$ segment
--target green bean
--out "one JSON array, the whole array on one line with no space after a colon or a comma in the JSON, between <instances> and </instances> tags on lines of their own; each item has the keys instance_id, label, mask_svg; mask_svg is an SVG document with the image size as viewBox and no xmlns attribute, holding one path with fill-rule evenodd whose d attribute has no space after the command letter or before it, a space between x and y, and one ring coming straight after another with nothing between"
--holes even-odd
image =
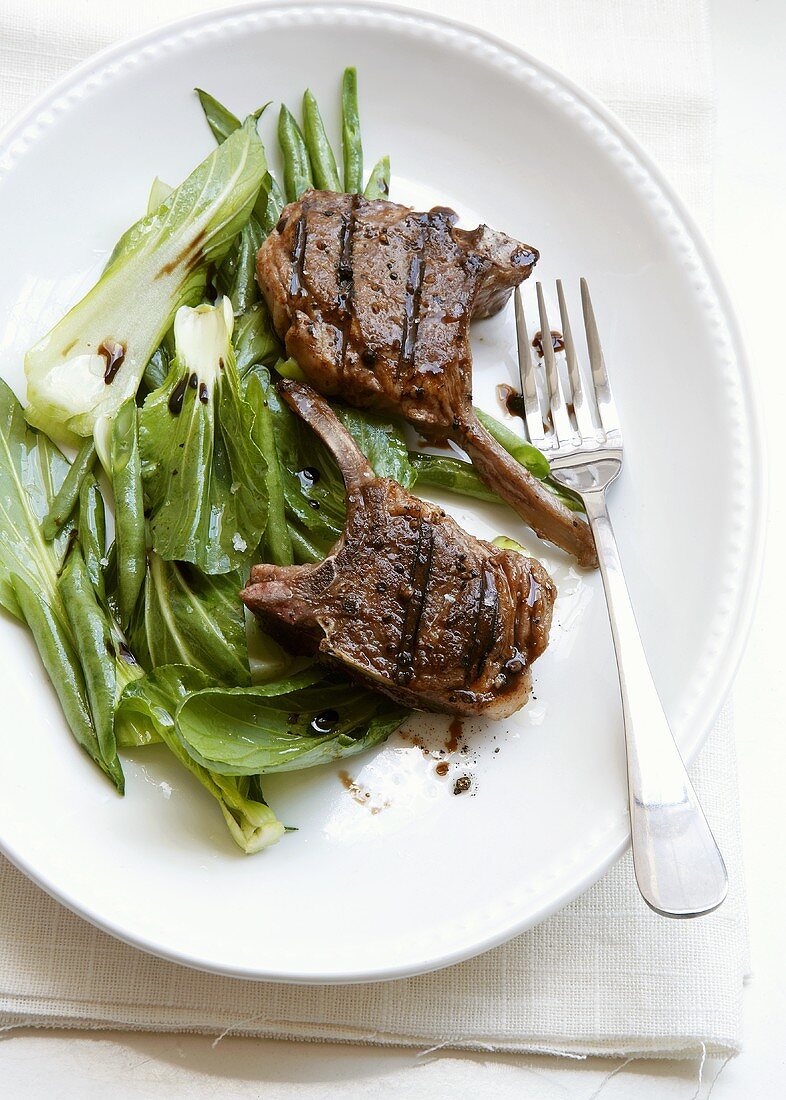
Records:
<instances>
[{"instance_id":1,"label":"green bean","mask_svg":"<svg viewBox=\"0 0 786 1100\"><path fill-rule=\"evenodd\" d=\"M351 194L362 191L363 165L363 156L357 92L357 70L353 67L349 67L344 70L342 85L342 132L344 179L344 191Z\"/></svg>"},{"instance_id":2,"label":"green bean","mask_svg":"<svg viewBox=\"0 0 786 1100\"><path fill-rule=\"evenodd\" d=\"M39 593L31 588L16 574L10 581L25 620L32 634L42 662L60 702L64 715L76 741L101 768L109 774L101 752L90 712L85 681L69 630Z\"/></svg>"},{"instance_id":3,"label":"green bean","mask_svg":"<svg viewBox=\"0 0 786 1100\"><path fill-rule=\"evenodd\" d=\"M252 215L239 234L219 272L220 290L231 298L235 313L242 313L260 298L255 276L256 255L262 242L269 233L278 217L277 212L274 217L268 209L272 188L277 186L271 175L267 172L256 201ZM214 137L220 143L241 126L240 120L213 97L200 89L196 89L205 115ZM254 111L252 117L258 120L270 104L269 102ZM262 221L265 225L264 231L261 225Z\"/></svg>"},{"instance_id":4,"label":"green bean","mask_svg":"<svg viewBox=\"0 0 786 1100\"><path fill-rule=\"evenodd\" d=\"M234 314L242 314L259 300L260 294L256 278L256 258L264 238L258 222L252 216L240 232L238 239L218 272L218 285L223 293L227 294L232 302Z\"/></svg>"},{"instance_id":5,"label":"green bean","mask_svg":"<svg viewBox=\"0 0 786 1100\"><path fill-rule=\"evenodd\" d=\"M571 511L580 512L585 512L584 504L579 494L557 482L552 476L543 479L544 483Z\"/></svg>"},{"instance_id":6,"label":"green bean","mask_svg":"<svg viewBox=\"0 0 786 1100\"><path fill-rule=\"evenodd\" d=\"M258 222L264 240L276 226L285 203L285 199L277 182L269 171L265 175L254 208L252 218Z\"/></svg>"},{"instance_id":7,"label":"green bean","mask_svg":"<svg viewBox=\"0 0 786 1100\"><path fill-rule=\"evenodd\" d=\"M117 577L119 610L123 628L127 628L144 580L146 568L146 548L145 523L137 422L137 410L133 399L129 399L118 410L112 426L111 451L111 476L115 502L115 540L117 551Z\"/></svg>"},{"instance_id":8,"label":"green bean","mask_svg":"<svg viewBox=\"0 0 786 1100\"><path fill-rule=\"evenodd\" d=\"M494 491L490 489L477 473L471 464L457 459L414 452L409 452L409 458L415 473L417 484L454 493L459 495L496 503L502 502Z\"/></svg>"},{"instance_id":9,"label":"green bean","mask_svg":"<svg viewBox=\"0 0 786 1100\"><path fill-rule=\"evenodd\" d=\"M476 408L475 412L480 422L498 443L534 476L543 481L554 494L572 511L584 511L583 503L579 495L562 485L550 476L550 468L548 460L544 454L488 414Z\"/></svg>"},{"instance_id":10,"label":"green bean","mask_svg":"<svg viewBox=\"0 0 786 1100\"><path fill-rule=\"evenodd\" d=\"M480 422L497 442L535 477L542 480L548 476L550 472L549 460L539 450L521 438L490 415L476 408L475 413Z\"/></svg>"},{"instance_id":11,"label":"green bean","mask_svg":"<svg viewBox=\"0 0 786 1100\"><path fill-rule=\"evenodd\" d=\"M363 193L365 198L373 200L378 199L385 199L389 196L390 184L390 161L388 156L384 156L374 165L365 189Z\"/></svg>"},{"instance_id":12,"label":"green bean","mask_svg":"<svg viewBox=\"0 0 786 1100\"><path fill-rule=\"evenodd\" d=\"M78 528L78 538L88 575L100 602L105 604L104 565L106 558L106 525L104 501L96 478L92 474L84 480L80 493Z\"/></svg>"},{"instance_id":13,"label":"green bean","mask_svg":"<svg viewBox=\"0 0 786 1100\"><path fill-rule=\"evenodd\" d=\"M230 111L210 94L196 87L196 90L200 103L211 131L219 144L223 142L227 137L241 126L241 121ZM272 101L269 101L252 113L253 119L258 120Z\"/></svg>"},{"instance_id":14,"label":"green bean","mask_svg":"<svg viewBox=\"0 0 786 1100\"><path fill-rule=\"evenodd\" d=\"M233 334L233 341L236 357L237 370L242 380L250 369L258 364L270 365L280 358L282 348L274 329L267 306L264 301L259 301L237 318Z\"/></svg>"},{"instance_id":15,"label":"green bean","mask_svg":"<svg viewBox=\"0 0 786 1100\"><path fill-rule=\"evenodd\" d=\"M240 120L230 111L211 95L201 89L197 88L195 90L199 98L202 108L211 131L219 144L225 140L233 132L241 126Z\"/></svg>"},{"instance_id":16,"label":"green bean","mask_svg":"<svg viewBox=\"0 0 786 1100\"><path fill-rule=\"evenodd\" d=\"M98 602L90 576L79 546L74 544L69 554L58 583L74 639L75 647L82 669L100 751L106 770L122 794L124 789L124 777L118 757L114 731L114 713L116 678L113 654L114 650L107 617Z\"/></svg>"},{"instance_id":17,"label":"green bean","mask_svg":"<svg viewBox=\"0 0 786 1100\"><path fill-rule=\"evenodd\" d=\"M314 186L307 149L303 135L295 119L286 106L282 105L279 117L278 130L278 137L284 163L284 188L287 200L291 202L296 200L304 191Z\"/></svg>"},{"instance_id":18,"label":"green bean","mask_svg":"<svg viewBox=\"0 0 786 1100\"><path fill-rule=\"evenodd\" d=\"M264 239L261 229L256 219L251 218L242 230L236 270L230 296L236 313L243 313L256 303L261 296L256 277L256 266L257 256Z\"/></svg>"},{"instance_id":19,"label":"green bean","mask_svg":"<svg viewBox=\"0 0 786 1100\"><path fill-rule=\"evenodd\" d=\"M253 430L254 441L262 452L267 464L268 510L267 524L263 540L271 562L278 565L291 565L294 561L290 531L286 520L283 484L270 411L267 402L267 390L269 386L269 373L264 370L249 374L245 389L245 396L255 411Z\"/></svg>"},{"instance_id":20,"label":"green bean","mask_svg":"<svg viewBox=\"0 0 786 1100\"><path fill-rule=\"evenodd\" d=\"M337 192L341 191L341 187L335 157L328 139L316 99L308 88L303 96L303 125L304 137L310 160L314 182L317 188Z\"/></svg>"},{"instance_id":21,"label":"green bean","mask_svg":"<svg viewBox=\"0 0 786 1100\"><path fill-rule=\"evenodd\" d=\"M415 452L409 452L409 458L415 473L417 485L427 487L489 502L508 506L506 502L490 489L469 463L451 458ZM543 479L545 485L572 511L584 511L583 503L578 495L561 485L550 476Z\"/></svg>"},{"instance_id":22,"label":"green bean","mask_svg":"<svg viewBox=\"0 0 786 1100\"><path fill-rule=\"evenodd\" d=\"M70 517L80 493L82 483L91 470L96 458L96 450L93 440L89 439L83 443L52 502L49 510L42 523L42 533L45 539L50 542L56 538Z\"/></svg>"},{"instance_id":23,"label":"green bean","mask_svg":"<svg viewBox=\"0 0 786 1100\"><path fill-rule=\"evenodd\" d=\"M253 216L262 228L263 239L270 233L278 220L284 201L280 188L272 175L267 172L254 207ZM213 97L200 89L196 89L201 104L212 133L219 143L224 140L241 125L240 120ZM253 112L253 117L258 120L270 104L270 101Z\"/></svg>"}]
</instances>

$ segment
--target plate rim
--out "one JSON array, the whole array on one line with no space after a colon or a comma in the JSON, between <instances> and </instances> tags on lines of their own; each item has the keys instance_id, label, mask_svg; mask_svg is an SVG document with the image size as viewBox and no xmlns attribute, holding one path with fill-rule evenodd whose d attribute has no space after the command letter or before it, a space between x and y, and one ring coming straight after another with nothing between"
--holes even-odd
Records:
<instances>
[{"instance_id":1,"label":"plate rim","mask_svg":"<svg viewBox=\"0 0 786 1100\"><path fill-rule=\"evenodd\" d=\"M768 473L761 407L741 332L726 286L708 245L691 212L632 132L595 96L551 65L493 33L445 15L433 14L392 3L363 0L252 0L244 3L194 13L110 45L84 59L44 91L0 129L0 182L30 145L63 114L73 109L95 83L112 79L111 65L163 45L170 37L180 39L214 26L218 34L225 24L255 16L320 17L324 20L362 14L366 24L384 28L385 22L409 23L425 31L452 32L470 45L472 38L538 73L544 88L563 90L613 136L638 168L642 181L651 183L675 229L681 230L695 254L706 285L716 301L704 301L704 312L712 311L723 326L751 437L737 440L746 459L750 493L732 603L726 615L724 638L712 654L711 667L696 694L694 737L681 750L689 764L704 743L724 703L747 644L761 580L768 506ZM557 890L524 918L512 921L484 939L428 959L358 972L328 974L295 972L222 965L208 959L162 946L144 935L135 935L95 911L49 881L0 835L0 851L18 869L60 904L101 930L146 953L199 970L240 979L298 984L356 984L405 978L427 973L472 958L509 940L553 915L597 882L630 846L630 832L607 829L607 844L570 887ZM60 102L69 95L75 98L73 103ZM719 693L718 682L728 689Z\"/></svg>"}]
</instances>

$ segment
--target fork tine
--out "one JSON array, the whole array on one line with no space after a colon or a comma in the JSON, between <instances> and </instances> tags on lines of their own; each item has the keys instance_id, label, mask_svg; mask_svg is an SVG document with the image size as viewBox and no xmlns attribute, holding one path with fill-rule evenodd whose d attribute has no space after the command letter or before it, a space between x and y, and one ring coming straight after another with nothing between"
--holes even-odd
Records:
<instances>
[{"instance_id":1,"label":"fork tine","mask_svg":"<svg viewBox=\"0 0 786 1100\"><path fill-rule=\"evenodd\" d=\"M539 281L536 285L541 331L541 344L545 366L552 422L558 443L562 444L570 442L575 435L567 410L551 338L551 332L542 289L542 285Z\"/></svg>"},{"instance_id":2,"label":"fork tine","mask_svg":"<svg viewBox=\"0 0 786 1100\"><path fill-rule=\"evenodd\" d=\"M574 342L561 279L556 282L568 374L572 392L572 402L578 428L582 438L592 438L596 435L596 431L591 411L584 392L584 388Z\"/></svg>"},{"instance_id":3,"label":"fork tine","mask_svg":"<svg viewBox=\"0 0 786 1100\"><path fill-rule=\"evenodd\" d=\"M542 450L546 445L543 418L536 382L536 370L533 360L525 318L520 288L516 287L514 296L520 382L525 414L527 433L532 444Z\"/></svg>"},{"instance_id":4,"label":"fork tine","mask_svg":"<svg viewBox=\"0 0 786 1100\"><path fill-rule=\"evenodd\" d=\"M593 308L586 279L580 278L582 304L588 349L597 404L603 429L608 433L619 429L619 420L606 369Z\"/></svg>"}]
</instances>

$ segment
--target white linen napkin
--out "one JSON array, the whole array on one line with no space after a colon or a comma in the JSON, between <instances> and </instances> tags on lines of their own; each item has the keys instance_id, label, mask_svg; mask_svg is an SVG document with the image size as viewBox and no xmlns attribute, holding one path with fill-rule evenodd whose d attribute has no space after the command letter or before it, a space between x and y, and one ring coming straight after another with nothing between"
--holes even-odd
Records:
<instances>
[{"instance_id":1,"label":"white linen napkin","mask_svg":"<svg viewBox=\"0 0 786 1100\"><path fill-rule=\"evenodd\" d=\"M740 1009L747 945L733 734L729 708L724 710L692 774L729 865L731 896L716 914L695 922L666 921L648 911L636 892L629 855L584 896L535 929L474 960L419 978L364 986L298 987L224 979L158 960L118 942L66 911L0 857L0 1028L26 1025L190 1031L409 1045L632 1056L732 1055L740 1049ZM531 0L489 0L481 7L470 0L421 0L417 7L477 23L540 56L595 92L633 129L707 227L713 106L706 0L643 0L622 6L614 0L554 0L547 6ZM139 0L133 5L104 4L96 0L0 0L0 124L79 60L108 43L201 8L222 6L215 0Z\"/></svg>"}]
</instances>

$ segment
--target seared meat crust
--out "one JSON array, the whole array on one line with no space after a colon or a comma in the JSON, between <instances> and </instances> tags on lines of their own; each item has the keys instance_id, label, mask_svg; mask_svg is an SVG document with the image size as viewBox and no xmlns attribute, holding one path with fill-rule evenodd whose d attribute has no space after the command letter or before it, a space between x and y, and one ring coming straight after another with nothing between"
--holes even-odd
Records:
<instances>
[{"instance_id":1,"label":"seared meat crust","mask_svg":"<svg viewBox=\"0 0 786 1100\"><path fill-rule=\"evenodd\" d=\"M272 634L294 652L314 654L410 707L464 715L508 716L524 704L531 688L530 665L546 648L556 588L538 561L473 538L437 507L415 498L394 481L377 477L327 403L308 387L284 381L279 385L285 399L316 431L334 455L347 486L347 521L344 533L328 557L319 564L285 567L257 564L241 597Z\"/></svg>"},{"instance_id":2,"label":"seared meat crust","mask_svg":"<svg viewBox=\"0 0 786 1100\"><path fill-rule=\"evenodd\" d=\"M513 288L527 278L539 256L536 250L484 225L470 231L456 229L456 213L444 207L421 213L385 200L368 201L357 195L310 191L284 209L277 227L260 249L257 262L258 281L287 350L317 389L355 404L403 414L427 440L453 439L466 450L482 477L519 512L536 533L572 553L584 565L597 564L590 527L504 451L477 420L472 409L472 363L469 336L470 319L492 315L503 306Z\"/></svg>"}]
</instances>

